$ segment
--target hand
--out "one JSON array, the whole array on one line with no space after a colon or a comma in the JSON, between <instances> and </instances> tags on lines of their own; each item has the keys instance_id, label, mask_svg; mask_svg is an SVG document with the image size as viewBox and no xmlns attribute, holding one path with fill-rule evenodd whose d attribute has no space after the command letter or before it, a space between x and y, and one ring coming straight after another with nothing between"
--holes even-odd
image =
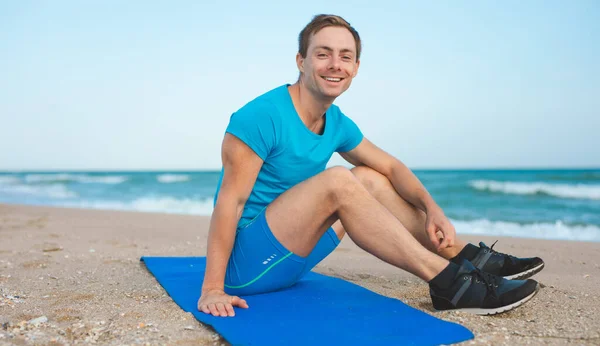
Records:
<instances>
[{"instance_id":1,"label":"hand","mask_svg":"<svg viewBox=\"0 0 600 346\"><path fill-rule=\"evenodd\" d=\"M233 317L235 315L233 307L236 306L242 308L248 308L248 305L246 301L236 296L231 296L227 294L222 290L215 289L205 292L203 292L198 302L197 306L198 310L207 314L211 314L214 316L220 316L225 317L229 316Z\"/></svg>"},{"instance_id":2,"label":"hand","mask_svg":"<svg viewBox=\"0 0 600 346\"><path fill-rule=\"evenodd\" d=\"M439 253L446 248L454 246L455 235L455 228L446 217L441 209L438 207L427 211L426 226L426 231L431 241L436 248ZM438 235L439 231L442 235L442 239L441 243Z\"/></svg>"}]
</instances>

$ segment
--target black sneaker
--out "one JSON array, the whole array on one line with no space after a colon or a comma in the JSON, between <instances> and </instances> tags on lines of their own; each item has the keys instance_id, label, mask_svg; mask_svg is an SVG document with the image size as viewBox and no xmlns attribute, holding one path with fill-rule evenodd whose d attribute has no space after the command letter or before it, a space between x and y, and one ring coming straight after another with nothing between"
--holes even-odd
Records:
<instances>
[{"instance_id":1,"label":"black sneaker","mask_svg":"<svg viewBox=\"0 0 600 346\"><path fill-rule=\"evenodd\" d=\"M536 281L531 279L525 280L509 280L482 271L476 268L468 260L463 260L453 280L446 289L430 283L430 293L434 308L439 311L452 310L458 310L481 315L493 315L511 310L523 304L532 298L538 292L538 285Z\"/></svg>"},{"instance_id":2,"label":"black sneaker","mask_svg":"<svg viewBox=\"0 0 600 346\"><path fill-rule=\"evenodd\" d=\"M493 248L497 241L491 247L487 247L483 242L480 242L478 247L472 244L467 244L460 254L450 260L453 262L460 265L463 259L466 259L479 269L486 272L494 275L501 276L507 279L526 279L541 271L544 267L544 262L539 257L529 258L519 258L506 254L495 251Z\"/></svg>"}]
</instances>

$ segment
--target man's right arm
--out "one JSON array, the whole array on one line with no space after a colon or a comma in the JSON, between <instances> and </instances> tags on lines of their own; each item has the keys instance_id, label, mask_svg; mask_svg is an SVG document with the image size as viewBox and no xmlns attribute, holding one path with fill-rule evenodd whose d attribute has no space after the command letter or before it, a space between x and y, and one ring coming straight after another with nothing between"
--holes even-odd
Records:
<instances>
[{"instance_id":1,"label":"man's right arm","mask_svg":"<svg viewBox=\"0 0 600 346\"><path fill-rule=\"evenodd\" d=\"M224 173L216 204L211 218L207 246L207 263L202 291L202 295L212 290L224 290L224 281L227 263L231 254L235 238L236 227L243 211L244 206L251 192L263 162L261 158L249 147L237 137L227 133L222 143L222 158Z\"/></svg>"}]
</instances>

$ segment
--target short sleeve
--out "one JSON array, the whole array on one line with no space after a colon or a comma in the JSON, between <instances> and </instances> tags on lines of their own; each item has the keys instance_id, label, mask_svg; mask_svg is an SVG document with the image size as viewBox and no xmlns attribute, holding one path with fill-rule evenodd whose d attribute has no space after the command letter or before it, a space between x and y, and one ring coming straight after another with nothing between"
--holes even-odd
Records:
<instances>
[{"instance_id":1,"label":"short sleeve","mask_svg":"<svg viewBox=\"0 0 600 346\"><path fill-rule=\"evenodd\" d=\"M350 151L360 144L363 138L363 134L355 122L342 113L340 111L340 126L342 130L343 136L340 142L336 151L339 152L346 152Z\"/></svg>"},{"instance_id":2,"label":"short sleeve","mask_svg":"<svg viewBox=\"0 0 600 346\"><path fill-rule=\"evenodd\" d=\"M275 146L276 140L276 130L274 120L274 109L267 104L255 102L246 105L232 115L229 123L226 132L235 136L241 140L247 145L264 161Z\"/></svg>"}]
</instances>

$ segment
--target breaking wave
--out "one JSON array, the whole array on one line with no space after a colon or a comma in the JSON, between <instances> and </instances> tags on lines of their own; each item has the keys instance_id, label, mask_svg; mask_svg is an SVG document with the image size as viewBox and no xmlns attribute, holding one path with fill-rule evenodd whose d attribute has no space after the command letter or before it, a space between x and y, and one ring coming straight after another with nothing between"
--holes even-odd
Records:
<instances>
[{"instance_id":1,"label":"breaking wave","mask_svg":"<svg viewBox=\"0 0 600 346\"><path fill-rule=\"evenodd\" d=\"M469 185L476 190L502 193L506 194L529 195L543 194L555 197L564 198L581 199L600 200L600 185L578 184L551 184L540 182L518 182L486 180L475 180L469 182Z\"/></svg>"}]
</instances>

